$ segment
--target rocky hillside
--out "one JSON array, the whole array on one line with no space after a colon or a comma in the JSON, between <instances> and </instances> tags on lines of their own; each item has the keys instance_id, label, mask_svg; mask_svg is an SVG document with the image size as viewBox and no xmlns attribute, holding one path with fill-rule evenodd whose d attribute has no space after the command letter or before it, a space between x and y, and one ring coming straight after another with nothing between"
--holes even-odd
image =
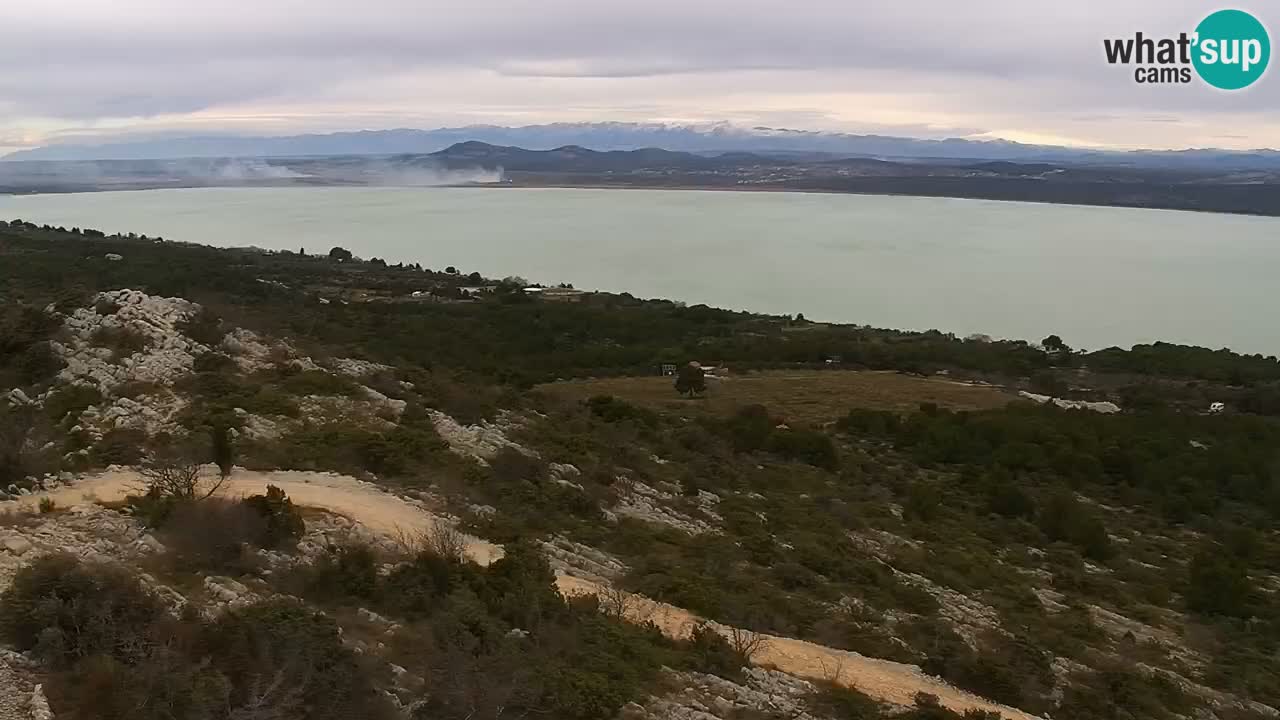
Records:
<instances>
[{"instance_id":1,"label":"rocky hillside","mask_svg":"<svg viewBox=\"0 0 1280 720\"><path fill-rule=\"evenodd\" d=\"M947 717L956 712L1059 718L1273 718L1280 703L1277 460L1280 432L1270 403L1280 369L1273 359L1158 345L1081 356L1053 335L1040 345L807 323L599 293L556 304L524 294L523 285L351 258L235 251L22 226L0 232L0 488L6 493L0 633L21 713L38 684L59 717L119 717L149 698L198 698L178 716L221 718L270 706L275 717L318 718L360 705L367 717L494 718L526 713L570 718ZM662 366L695 358L715 372L683 396L658 374ZM88 703L84 687L116 702Z\"/></svg>"}]
</instances>

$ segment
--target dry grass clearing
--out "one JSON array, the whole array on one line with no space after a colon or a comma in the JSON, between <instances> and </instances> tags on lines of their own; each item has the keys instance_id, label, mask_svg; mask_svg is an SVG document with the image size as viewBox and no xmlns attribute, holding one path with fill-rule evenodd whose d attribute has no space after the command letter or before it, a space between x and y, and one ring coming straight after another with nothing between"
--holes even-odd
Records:
<instances>
[{"instance_id":1,"label":"dry grass clearing","mask_svg":"<svg viewBox=\"0 0 1280 720\"><path fill-rule=\"evenodd\" d=\"M575 400L601 395L611 395L635 404L661 410L730 414L744 406L761 403L785 419L810 423L821 423L837 419L854 407L905 412L918 408L921 403L934 403L939 406L959 410L974 410L1001 407L1016 398L1013 394L995 387L971 385L939 378L924 378L890 372L833 370L829 371L767 371L708 379L708 390L704 398L689 400L677 396L670 377L648 376L562 381L541 385L537 389L555 396Z\"/></svg>"}]
</instances>

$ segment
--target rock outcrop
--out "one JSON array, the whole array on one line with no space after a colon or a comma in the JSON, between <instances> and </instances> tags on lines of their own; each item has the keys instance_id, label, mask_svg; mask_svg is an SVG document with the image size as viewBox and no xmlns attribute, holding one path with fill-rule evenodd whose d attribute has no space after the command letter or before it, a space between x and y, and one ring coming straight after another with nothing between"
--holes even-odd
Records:
<instances>
[{"instance_id":1,"label":"rock outcrop","mask_svg":"<svg viewBox=\"0 0 1280 720\"><path fill-rule=\"evenodd\" d=\"M681 512L668 505L676 496L672 493L661 490L639 481L622 482L624 488L611 512L617 515L669 526L693 535L718 532L717 528L708 522ZM699 499L699 506L715 504ZM712 519L719 516L712 514Z\"/></svg>"},{"instance_id":2,"label":"rock outcrop","mask_svg":"<svg viewBox=\"0 0 1280 720\"><path fill-rule=\"evenodd\" d=\"M77 309L64 319L65 342L55 341L50 344L66 365L57 378L60 383L90 385L107 394L127 381L169 385L175 379L191 371L195 356L208 349L179 332L179 325L194 316L200 306L180 298L162 298L133 290L125 289L99 293L95 298L95 307ZM128 333L143 339L144 346L131 352L122 352L101 346L98 342L104 332ZM96 308L117 309L105 315Z\"/></svg>"},{"instance_id":3,"label":"rock outcrop","mask_svg":"<svg viewBox=\"0 0 1280 720\"><path fill-rule=\"evenodd\" d=\"M502 449L508 447L525 452L529 452L507 437L507 433L517 425L514 418L508 414L501 415L495 422L485 421L472 425L463 425L445 413L431 410L431 418L436 431L456 454L471 458L484 465Z\"/></svg>"},{"instance_id":4,"label":"rock outcrop","mask_svg":"<svg viewBox=\"0 0 1280 720\"><path fill-rule=\"evenodd\" d=\"M643 704L631 703L623 708L621 717L630 720L732 720L751 717L770 718L788 718L792 720L816 720L808 711L806 700L817 690L812 683L777 671L760 668L746 668L742 684L711 675L696 673L671 673L671 685L682 688L665 696L652 698Z\"/></svg>"},{"instance_id":5,"label":"rock outcrop","mask_svg":"<svg viewBox=\"0 0 1280 720\"><path fill-rule=\"evenodd\" d=\"M1024 391L1019 391L1019 397L1041 404L1051 403L1059 408L1066 409L1088 410L1105 414L1112 414L1121 412L1121 408L1113 402L1095 402L1063 399Z\"/></svg>"}]
</instances>

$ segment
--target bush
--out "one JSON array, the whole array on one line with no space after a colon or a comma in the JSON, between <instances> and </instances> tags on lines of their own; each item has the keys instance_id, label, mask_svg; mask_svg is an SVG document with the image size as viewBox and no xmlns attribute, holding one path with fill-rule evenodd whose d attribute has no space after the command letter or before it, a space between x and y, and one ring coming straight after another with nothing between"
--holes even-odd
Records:
<instances>
[{"instance_id":1,"label":"bush","mask_svg":"<svg viewBox=\"0 0 1280 720\"><path fill-rule=\"evenodd\" d=\"M186 320L178 324L179 331L198 343L211 347L219 346L225 335L221 327L221 320L212 312L206 308L202 309Z\"/></svg>"},{"instance_id":2,"label":"bush","mask_svg":"<svg viewBox=\"0 0 1280 720\"><path fill-rule=\"evenodd\" d=\"M193 364L193 370L197 373L212 373L233 372L239 368L233 358L221 352L205 352L195 357Z\"/></svg>"},{"instance_id":3,"label":"bush","mask_svg":"<svg viewBox=\"0 0 1280 720\"><path fill-rule=\"evenodd\" d=\"M265 521L264 533L254 542L261 547L275 548L287 545L295 545L305 532L305 523L300 511L280 488L268 484L265 495L254 495L245 499L242 503Z\"/></svg>"},{"instance_id":4,"label":"bush","mask_svg":"<svg viewBox=\"0 0 1280 720\"><path fill-rule=\"evenodd\" d=\"M275 701L275 713L257 716L301 720L348 720L352 718L388 718L393 716L384 698L373 686L371 669L365 666L355 652L343 644L339 626L331 619L293 600L271 600L228 612L214 621L208 630L205 645L214 666L231 684L231 707L251 707L262 697Z\"/></svg>"},{"instance_id":5,"label":"bush","mask_svg":"<svg viewBox=\"0 0 1280 720\"><path fill-rule=\"evenodd\" d=\"M300 512L280 488L268 486L266 494L235 500L213 497L201 499L147 496L129 498L137 516L146 518L152 527L159 527L172 556L186 567L222 571L248 571L256 565L248 550L255 547L272 549L294 545L305 531L305 523Z\"/></svg>"},{"instance_id":6,"label":"bush","mask_svg":"<svg viewBox=\"0 0 1280 720\"><path fill-rule=\"evenodd\" d=\"M820 685L819 689L810 699L810 705L821 715L842 720L879 720L884 716L879 703L870 697L854 689L832 683Z\"/></svg>"},{"instance_id":7,"label":"bush","mask_svg":"<svg viewBox=\"0 0 1280 720\"><path fill-rule=\"evenodd\" d=\"M766 449L778 456L833 471L838 469L838 457L834 443L829 436L819 431L801 428L775 430L769 437Z\"/></svg>"},{"instance_id":8,"label":"bush","mask_svg":"<svg viewBox=\"0 0 1280 720\"><path fill-rule=\"evenodd\" d=\"M547 464L538 458L508 446L500 449L489 462L491 476L498 484L507 485L525 482L539 483L545 478L547 471Z\"/></svg>"},{"instance_id":9,"label":"bush","mask_svg":"<svg viewBox=\"0 0 1280 720\"><path fill-rule=\"evenodd\" d=\"M351 544L338 548L333 548L316 560L312 566L304 571L303 582L307 595L331 602L352 602L371 601L377 598L379 589L378 556L370 546L362 544Z\"/></svg>"},{"instance_id":10,"label":"bush","mask_svg":"<svg viewBox=\"0 0 1280 720\"><path fill-rule=\"evenodd\" d=\"M135 663L125 663L111 656L99 655L88 658L69 672L53 677L49 684L49 696L56 701L59 716L81 719L126 720L224 720L231 687L220 673L210 671L205 664L169 650L155 650L145 660Z\"/></svg>"},{"instance_id":11,"label":"bush","mask_svg":"<svg viewBox=\"0 0 1280 720\"><path fill-rule=\"evenodd\" d=\"M1207 615L1219 615L1239 617L1248 617L1254 591L1245 564L1219 547L1207 545L1197 552L1189 566L1189 580L1185 595L1188 608L1194 612Z\"/></svg>"},{"instance_id":12,"label":"bush","mask_svg":"<svg viewBox=\"0 0 1280 720\"><path fill-rule=\"evenodd\" d=\"M171 556L185 567L218 571L243 571L253 568L254 562L248 551L252 546L260 546L268 533L266 519L246 503L219 498L209 498L201 500L179 500L175 502L162 526L161 534Z\"/></svg>"},{"instance_id":13,"label":"bush","mask_svg":"<svg viewBox=\"0 0 1280 720\"><path fill-rule=\"evenodd\" d=\"M103 395L96 387L84 385L69 385L53 392L45 399L44 406L47 416L53 421L60 421L70 414L77 416L90 406L100 404L103 400Z\"/></svg>"},{"instance_id":14,"label":"bush","mask_svg":"<svg viewBox=\"0 0 1280 720\"><path fill-rule=\"evenodd\" d=\"M144 451L149 439L145 431L135 428L113 428L104 433L92 449L92 456L96 465L136 465L144 458Z\"/></svg>"},{"instance_id":15,"label":"bush","mask_svg":"<svg viewBox=\"0 0 1280 720\"><path fill-rule=\"evenodd\" d=\"M642 426L652 428L658 425L658 415L651 410L634 405L613 396L602 395L589 398L585 403L592 414L609 423L616 423L626 421L632 421Z\"/></svg>"},{"instance_id":16,"label":"bush","mask_svg":"<svg viewBox=\"0 0 1280 720\"><path fill-rule=\"evenodd\" d=\"M117 566L84 564L70 555L56 554L43 557L18 571L11 586L0 597L0 636L21 651L33 650L40 659L56 668L65 668L82 659L97 655L109 655L127 660L138 660L144 652L150 626L166 612L159 599L142 586L133 573Z\"/></svg>"},{"instance_id":17,"label":"bush","mask_svg":"<svg viewBox=\"0 0 1280 720\"><path fill-rule=\"evenodd\" d=\"M1112 555L1112 547L1105 525L1092 509L1075 499L1073 495L1066 491L1060 491L1051 496L1040 513L1040 527L1050 541L1064 541L1076 545L1086 557L1098 561L1105 561Z\"/></svg>"},{"instance_id":18,"label":"bush","mask_svg":"<svg viewBox=\"0 0 1280 720\"><path fill-rule=\"evenodd\" d=\"M309 370L287 374L281 383L284 391L297 396L320 395L337 396L352 396L358 394L358 385L347 377L318 370Z\"/></svg>"},{"instance_id":19,"label":"bush","mask_svg":"<svg viewBox=\"0 0 1280 720\"><path fill-rule=\"evenodd\" d=\"M693 628L689 641L689 650L692 656L694 667L697 671L712 674L731 679L740 677L743 668L750 665L750 658L742 651L736 648L724 636L706 624L699 624Z\"/></svg>"},{"instance_id":20,"label":"bush","mask_svg":"<svg viewBox=\"0 0 1280 720\"><path fill-rule=\"evenodd\" d=\"M120 305L114 301L104 297L97 300L94 305L94 309L97 314L104 316L114 315L121 309Z\"/></svg>"},{"instance_id":21,"label":"bush","mask_svg":"<svg viewBox=\"0 0 1280 720\"><path fill-rule=\"evenodd\" d=\"M149 343L148 338L138 330L129 327L103 326L95 330L91 337L91 341L95 344L112 350L114 358L118 360L132 355L145 349Z\"/></svg>"}]
</instances>

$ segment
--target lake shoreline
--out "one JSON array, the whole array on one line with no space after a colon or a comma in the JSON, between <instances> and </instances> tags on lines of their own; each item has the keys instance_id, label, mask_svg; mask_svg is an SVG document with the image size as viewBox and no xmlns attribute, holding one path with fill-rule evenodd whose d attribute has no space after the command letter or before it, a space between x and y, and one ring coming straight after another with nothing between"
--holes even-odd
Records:
<instances>
[{"instance_id":1,"label":"lake shoreline","mask_svg":"<svg viewBox=\"0 0 1280 720\"><path fill-rule=\"evenodd\" d=\"M945 328L957 334L1033 339L1056 333L1074 346L1092 349L1162 341L1269 354L1280 352L1280 333L1258 309L1274 306L1269 269L1280 265L1277 220L1240 214L1136 212L1098 206L855 193L649 189L502 186L507 192L472 192L481 186L442 188L315 187L182 189L178 192L107 192L0 197L0 216L40 224L131 232L220 247L249 246L314 254L341 246L361 257L440 268L452 266L488 277L524 276L548 285L564 283L651 298L678 298L696 304L886 328Z\"/></svg>"},{"instance_id":2,"label":"lake shoreline","mask_svg":"<svg viewBox=\"0 0 1280 720\"><path fill-rule=\"evenodd\" d=\"M114 192L141 192L175 190L231 190L328 189L422 189L531 190L544 189L696 192L786 194L939 199L1034 205L1176 212L1243 217L1280 218L1280 207L1273 213L1110 203L1088 203L1030 199L1014 199L952 194L927 194L886 191L868 191L757 185L731 186L707 184L669 185L630 183L479 183L424 185L374 185L347 183L300 183L292 182L215 185L211 184L147 185L124 187L97 187L68 189L0 190L0 198L94 194Z\"/></svg>"}]
</instances>

